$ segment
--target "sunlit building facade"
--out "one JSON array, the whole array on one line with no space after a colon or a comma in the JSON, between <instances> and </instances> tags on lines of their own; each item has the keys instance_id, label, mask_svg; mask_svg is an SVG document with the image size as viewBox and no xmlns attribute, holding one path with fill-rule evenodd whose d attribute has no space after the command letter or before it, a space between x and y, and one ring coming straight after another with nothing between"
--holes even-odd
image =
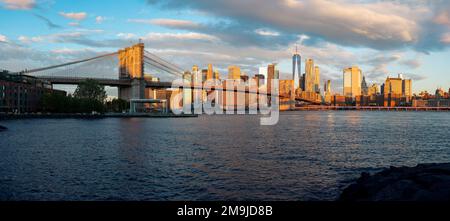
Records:
<instances>
[{"instance_id":1,"label":"sunlit building facade","mask_svg":"<svg viewBox=\"0 0 450 221\"><path fill-rule=\"evenodd\" d=\"M240 67L236 66L229 66L228 69L228 79L239 80L241 76L241 72Z\"/></svg>"},{"instance_id":2,"label":"sunlit building facade","mask_svg":"<svg viewBox=\"0 0 450 221\"><path fill-rule=\"evenodd\" d=\"M360 68L356 66L355 66L348 68L344 69L343 74L343 95L347 97L354 98L361 95L362 72Z\"/></svg>"},{"instance_id":3,"label":"sunlit building facade","mask_svg":"<svg viewBox=\"0 0 450 221\"><path fill-rule=\"evenodd\" d=\"M305 63L305 80L304 78L305 84L304 91L309 93L310 92L315 92L315 72L315 68L313 59L307 59Z\"/></svg>"}]
</instances>

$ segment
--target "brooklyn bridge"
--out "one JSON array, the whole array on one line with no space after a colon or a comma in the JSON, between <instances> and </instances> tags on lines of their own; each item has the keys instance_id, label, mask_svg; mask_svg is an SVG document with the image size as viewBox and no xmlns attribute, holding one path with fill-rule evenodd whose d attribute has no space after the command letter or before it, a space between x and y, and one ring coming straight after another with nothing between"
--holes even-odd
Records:
<instances>
[{"instance_id":1,"label":"brooklyn bridge","mask_svg":"<svg viewBox=\"0 0 450 221\"><path fill-rule=\"evenodd\" d=\"M184 70L178 66L146 50L143 42L138 44L110 53L100 55L93 57L45 67L30 69L26 69L16 73L36 77L55 85L77 85L88 79L96 80L99 84L118 88L118 98L128 101L148 101L146 94L146 89L174 89L174 83L169 79L183 79ZM293 81L289 81L292 85L288 85L288 89L280 84L280 93L276 95L290 106L295 108L295 103L299 101L315 104L320 104L320 101L304 99L296 95L293 87ZM243 88L227 88L219 84L211 85L206 89L208 91L224 91L239 92L247 94L255 94L271 96L270 89L261 90L257 87L247 86ZM197 84L190 82L189 85L181 84L176 85L176 88L184 88L205 90L203 83ZM165 81L154 80L154 78L148 78L144 72L149 69L161 75L157 76L167 80ZM102 70L101 74L95 72L100 66L116 67L115 70ZM105 62L110 64L104 66ZM118 65L113 63L118 61Z\"/></svg>"}]
</instances>

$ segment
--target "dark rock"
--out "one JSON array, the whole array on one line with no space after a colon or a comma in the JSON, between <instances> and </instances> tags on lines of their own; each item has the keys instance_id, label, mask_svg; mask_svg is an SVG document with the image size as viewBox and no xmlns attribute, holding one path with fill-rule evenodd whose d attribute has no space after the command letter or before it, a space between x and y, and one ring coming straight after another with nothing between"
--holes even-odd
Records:
<instances>
[{"instance_id":1,"label":"dark rock","mask_svg":"<svg viewBox=\"0 0 450 221\"><path fill-rule=\"evenodd\" d=\"M443 164L421 164L415 167L391 167L373 175L363 173L356 183L349 186L342 192L338 200L343 201L450 201L450 162Z\"/></svg>"},{"instance_id":2,"label":"dark rock","mask_svg":"<svg viewBox=\"0 0 450 221\"><path fill-rule=\"evenodd\" d=\"M5 127L0 125L0 131L3 131L8 129Z\"/></svg>"}]
</instances>

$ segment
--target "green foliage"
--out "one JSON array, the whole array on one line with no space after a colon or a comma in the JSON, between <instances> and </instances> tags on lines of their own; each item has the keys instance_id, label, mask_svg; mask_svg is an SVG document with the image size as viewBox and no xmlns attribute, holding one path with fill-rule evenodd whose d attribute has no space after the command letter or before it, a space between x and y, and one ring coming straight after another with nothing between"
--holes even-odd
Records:
<instances>
[{"instance_id":1,"label":"green foliage","mask_svg":"<svg viewBox=\"0 0 450 221\"><path fill-rule=\"evenodd\" d=\"M49 93L44 95L41 101L43 111L51 113L89 113L96 112L100 113L109 112L113 112L120 113L129 109L129 104L127 101L120 99L114 99L105 103L106 97L106 92L103 87L97 81L93 80L87 80L80 84L75 91L74 96L70 95L66 96L64 94L54 93Z\"/></svg>"},{"instance_id":2,"label":"green foliage","mask_svg":"<svg viewBox=\"0 0 450 221\"><path fill-rule=\"evenodd\" d=\"M107 97L106 92L104 86L100 85L97 81L91 79L87 79L87 80L79 84L76 90L75 89L74 97L79 99L83 99L96 100L103 103Z\"/></svg>"},{"instance_id":3,"label":"green foliage","mask_svg":"<svg viewBox=\"0 0 450 221\"><path fill-rule=\"evenodd\" d=\"M42 99L42 103L43 107L42 108L44 112L55 113L90 113L94 112L103 113L105 112L105 107L103 103L95 99L87 98L78 98L70 96L66 96L56 93L49 93L44 95Z\"/></svg>"},{"instance_id":4,"label":"green foliage","mask_svg":"<svg viewBox=\"0 0 450 221\"><path fill-rule=\"evenodd\" d=\"M122 99L113 99L113 100L106 102L106 108L108 112L111 112L120 113L124 111L128 111L129 109L129 102L126 101Z\"/></svg>"}]
</instances>

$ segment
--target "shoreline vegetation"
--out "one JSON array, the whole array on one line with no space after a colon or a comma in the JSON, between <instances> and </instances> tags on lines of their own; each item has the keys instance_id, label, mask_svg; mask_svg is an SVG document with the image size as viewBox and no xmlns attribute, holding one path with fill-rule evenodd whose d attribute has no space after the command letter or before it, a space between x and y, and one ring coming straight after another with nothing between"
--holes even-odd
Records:
<instances>
[{"instance_id":1,"label":"shoreline vegetation","mask_svg":"<svg viewBox=\"0 0 450 221\"><path fill-rule=\"evenodd\" d=\"M433 163L429 164L420 164L414 167L391 167L375 174L364 173L352 184L343 190L338 201L351 201L355 202L368 201L368 202L379 201L383 202L388 201L392 201L396 202L401 201L448 201L450 198L450 163Z\"/></svg>"}]
</instances>

